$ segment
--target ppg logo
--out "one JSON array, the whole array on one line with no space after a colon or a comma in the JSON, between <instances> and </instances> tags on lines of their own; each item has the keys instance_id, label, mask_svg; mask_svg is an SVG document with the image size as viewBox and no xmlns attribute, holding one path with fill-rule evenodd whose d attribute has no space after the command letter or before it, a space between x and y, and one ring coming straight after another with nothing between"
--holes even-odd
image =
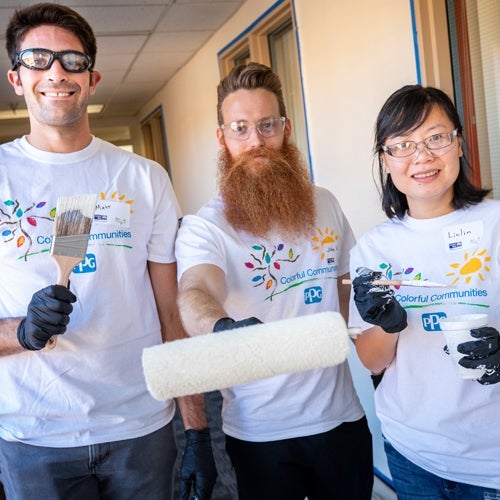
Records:
<instances>
[{"instance_id":1,"label":"ppg logo","mask_svg":"<svg viewBox=\"0 0 500 500\"><path fill-rule=\"evenodd\" d=\"M308 288L304 290L304 300L306 304L318 303L321 302L322 298L322 288L318 286L319 287L314 287Z\"/></svg>"},{"instance_id":2,"label":"ppg logo","mask_svg":"<svg viewBox=\"0 0 500 500\"><path fill-rule=\"evenodd\" d=\"M86 254L85 258L81 263L74 267L73 272L73 273L77 274L82 273L91 273L96 271L96 259L94 254Z\"/></svg>"},{"instance_id":3,"label":"ppg logo","mask_svg":"<svg viewBox=\"0 0 500 500\"><path fill-rule=\"evenodd\" d=\"M440 318L446 317L446 314L443 312L439 312L435 313L430 313L422 314L422 322L424 330L427 331L433 332L437 331L441 331L439 322Z\"/></svg>"}]
</instances>

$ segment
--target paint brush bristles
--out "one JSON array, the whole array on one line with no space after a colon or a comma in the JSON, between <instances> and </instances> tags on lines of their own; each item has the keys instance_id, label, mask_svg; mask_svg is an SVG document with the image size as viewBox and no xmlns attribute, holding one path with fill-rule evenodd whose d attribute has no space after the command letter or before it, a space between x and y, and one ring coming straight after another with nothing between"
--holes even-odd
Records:
<instances>
[{"instance_id":1,"label":"paint brush bristles","mask_svg":"<svg viewBox=\"0 0 500 500\"><path fill-rule=\"evenodd\" d=\"M57 284L68 287L69 282L69 276L76 265L83 261L87 252L88 241L97 201L97 194L58 197L56 208L56 216L50 253L55 261L58 269ZM49 350L55 348L57 336L52 336L47 343L45 348Z\"/></svg>"},{"instance_id":2,"label":"paint brush bristles","mask_svg":"<svg viewBox=\"0 0 500 500\"><path fill-rule=\"evenodd\" d=\"M58 275L57 284L67 286L70 275L74 267L80 263L85 257L88 244L88 240L97 201L97 194L90 194L88 195L82 195L58 198L56 209L56 219L54 225L54 236L51 249L51 254L56 262L59 271Z\"/></svg>"}]
</instances>

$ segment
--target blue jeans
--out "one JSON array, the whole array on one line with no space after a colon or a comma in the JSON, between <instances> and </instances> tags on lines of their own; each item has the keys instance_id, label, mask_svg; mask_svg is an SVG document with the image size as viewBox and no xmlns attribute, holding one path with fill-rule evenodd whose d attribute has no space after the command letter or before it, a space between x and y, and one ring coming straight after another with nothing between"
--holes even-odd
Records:
<instances>
[{"instance_id":1,"label":"blue jeans","mask_svg":"<svg viewBox=\"0 0 500 500\"><path fill-rule=\"evenodd\" d=\"M18 442L9 442L0 439L0 481L3 483L7 499L12 500L56 499L67 500L88 500L103 499L124 500L129 499L172 500L173 470L177 453L172 421L168 425L157 431L139 438L79 447L63 448L53 448L33 446Z\"/></svg>"},{"instance_id":2,"label":"blue jeans","mask_svg":"<svg viewBox=\"0 0 500 500\"><path fill-rule=\"evenodd\" d=\"M496 490L467 484L444 479L429 472L419 467L395 450L387 440L384 440L384 445L389 467L397 494L398 500L417 499L440 500L500 500L500 490Z\"/></svg>"}]
</instances>

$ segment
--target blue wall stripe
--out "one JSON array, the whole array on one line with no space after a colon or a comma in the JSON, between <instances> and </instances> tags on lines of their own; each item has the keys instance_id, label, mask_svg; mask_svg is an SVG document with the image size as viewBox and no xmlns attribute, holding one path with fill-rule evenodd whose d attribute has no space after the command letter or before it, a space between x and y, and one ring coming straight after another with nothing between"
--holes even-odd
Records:
<instances>
[{"instance_id":1,"label":"blue wall stripe","mask_svg":"<svg viewBox=\"0 0 500 500\"><path fill-rule=\"evenodd\" d=\"M416 24L416 20L414 0L410 0L410 6L412 22L412 27L414 46L414 50L416 66L417 79L417 83L420 84L422 83L421 75L420 60L419 50L418 43L418 33Z\"/></svg>"}]
</instances>

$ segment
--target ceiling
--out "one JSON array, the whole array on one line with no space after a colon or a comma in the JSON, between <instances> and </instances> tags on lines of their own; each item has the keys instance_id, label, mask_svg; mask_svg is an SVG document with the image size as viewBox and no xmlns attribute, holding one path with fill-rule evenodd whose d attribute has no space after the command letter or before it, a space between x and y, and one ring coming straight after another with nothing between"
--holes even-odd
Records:
<instances>
[{"instance_id":1,"label":"ceiling","mask_svg":"<svg viewBox=\"0 0 500 500\"><path fill-rule=\"evenodd\" d=\"M65 0L54 0L78 11L91 24L97 39L97 59L95 68L103 73L96 95L91 97L90 104L103 104L104 108L99 115L100 119L120 119L125 122L136 114L140 109L196 52L224 22L235 13L246 0ZM5 47L5 32L9 19L17 8L33 4L31 0L2 0L0 7L0 85L0 111L25 108L24 98L16 96L5 75L10 66Z\"/></svg>"}]
</instances>

